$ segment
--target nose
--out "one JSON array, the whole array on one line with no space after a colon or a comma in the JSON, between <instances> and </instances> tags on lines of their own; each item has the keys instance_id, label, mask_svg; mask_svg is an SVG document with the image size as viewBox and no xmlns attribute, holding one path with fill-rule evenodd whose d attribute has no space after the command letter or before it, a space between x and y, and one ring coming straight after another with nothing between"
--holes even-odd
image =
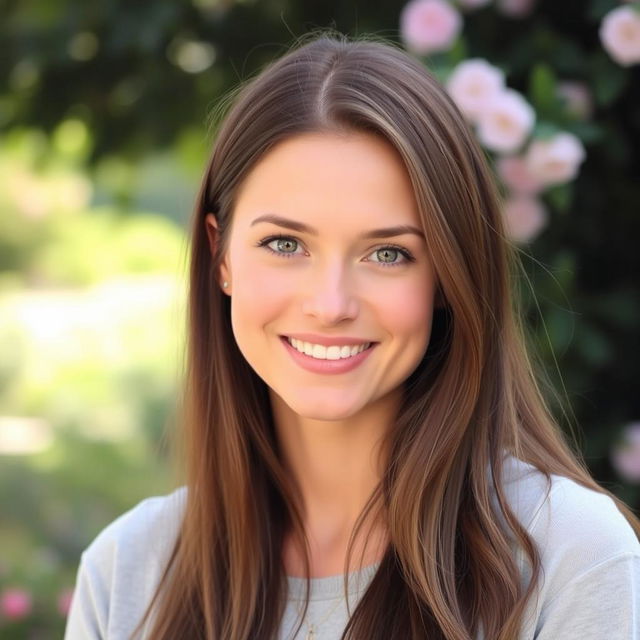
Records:
<instances>
[{"instance_id":1,"label":"nose","mask_svg":"<svg viewBox=\"0 0 640 640\"><path fill-rule=\"evenodd\" d=\"M342 321L355 318L358 313L359 305L354 287L348 274L340 265L334 264L318 270L305 282L307 288L303 300L302 310L304 314L314 317L324 326L336 325Z\"/></svg>"}]
</instances>

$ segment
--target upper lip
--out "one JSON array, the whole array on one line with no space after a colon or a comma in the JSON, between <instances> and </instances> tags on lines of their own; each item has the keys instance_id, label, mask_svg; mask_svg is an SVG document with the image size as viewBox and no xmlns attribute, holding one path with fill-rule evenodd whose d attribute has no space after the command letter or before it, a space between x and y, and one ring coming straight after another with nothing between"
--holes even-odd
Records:
<instances>
[{"instance_id":1,"label":"upper lip","mask_svg":"<svg viewBox=\"0 0 640 640\"><path fill-rule=\"evenodd\" d=\"M287 334L282 337L293 338L306 342L327 346L361 345L360 344L372 343L373 341L358 337L332 336L325 336L307 333L296 333L294 334Z\"/></svg>"}]
</instances>

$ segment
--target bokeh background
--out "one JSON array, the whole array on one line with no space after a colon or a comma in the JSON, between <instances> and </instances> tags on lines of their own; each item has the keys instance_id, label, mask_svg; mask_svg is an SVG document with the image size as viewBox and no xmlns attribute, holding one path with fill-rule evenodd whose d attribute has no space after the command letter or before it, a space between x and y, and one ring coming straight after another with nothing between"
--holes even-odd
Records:
<instances>
[{"instance_id":1,"label":"bokeh background","mask_svg":"<svg viewBox=\"0 0 640 640\"><path fill-rule=\"evenodd\" d=\"M0 569L0 637L5 638L56 638L62 635L80 553L102 527L144 497L169 491L175 482L164 433L175 423L183 361L185 272L188 255L187 223L215 128L209 115L224 93L285 51L295 39L311 29L330 27L352 36L372 33L400 44L436 73L476 130L501 184L508 230L521 253L525 272L517 280L539 368L548 378L547 395L563 429L577 431L579 445L596 479L636 508L640 506L640 406L638 384L640 185L640 6L613 0L413 0L409 3L335 0L102 0L7 0L0 4Z\"/></svg>"}]
</instances>

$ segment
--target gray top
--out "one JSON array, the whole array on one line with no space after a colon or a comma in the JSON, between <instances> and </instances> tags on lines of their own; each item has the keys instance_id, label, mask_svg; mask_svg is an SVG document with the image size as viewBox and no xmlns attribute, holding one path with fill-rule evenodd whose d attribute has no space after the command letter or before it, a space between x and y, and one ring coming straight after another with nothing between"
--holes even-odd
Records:
<instances>
[{"instance_id":1,"label":"gray top","mask_svg":"<svg viewBox=\"0 0 640 640\"><path fill-rule=\"evenodd\" d=\"M300 616L303 611L306 585L306 579L287 576L289 595L278 640L297 640L306 638L311 627L313 627L314 638L324 638L339 639L348 619L347 610L347 602L344 597L344 575L340 575L310 579L309 605L302 626L296 635L292 635L298 625ZM379 562L349 574L348 591L348 604L352 613L378 567Z\"/></svg>"},{"instance_id":2,"label":"gray top","mask_svg":"<svg viewBox=\"0 0 640 640\"><path fill-rule=\"evenodd\" d=\"M630 526L609 497L587 489L567 478L552 475L552 488L547 496L544 477L536 469L514 458L508 458L505 467L505 490L509 504L538 547L541 556L543 575L529 604L518 640L640 640L640 544ZM106 527L82 555L75 591L64 640L127 640L148 606L176 537L187 491L183 488L167 496L147 499ZM342 598L343 575L311 579L311 598L306 620L316 625L314 640L339 640L347 620L346 606ZM289 598L277 640L288 640L297 622L296 604L301 610L300 597L304 595L305 579L288 576ZM350 575L349 607L352 611L378 566L373 565ZM516 557L523 584L529 581L529 572L519 551ZM305 639L309 628L304 623L295 640ZM147 624L143 638L150 631Z\"/></svg>"}]
</instances>

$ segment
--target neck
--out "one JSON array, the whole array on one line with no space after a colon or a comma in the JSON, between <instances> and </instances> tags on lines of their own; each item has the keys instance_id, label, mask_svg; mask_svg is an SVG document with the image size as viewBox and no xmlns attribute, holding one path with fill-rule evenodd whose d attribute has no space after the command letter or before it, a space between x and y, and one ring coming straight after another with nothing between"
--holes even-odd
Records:
<instances>
[{"instance_id":1,"label":"neck","mask_svg":"<svg viewBox=\"0 0 640 640\"><path fill-rule=\"evenodd\" d=\"M389 398L375 406L368 407L357 415L344 420L320 421L296 415L277 395L272 394L272 404L277 435L284 462L302 498L303 522L310 547L311 575L317 577L342 573L349 539L359 516L381 479L384 462L383 439L396 413L396 403ZM365 537L367 544L363 560L364 566L377 562L383 553L385 537L384 528L368 516L361 531L363 537L353 546L353 558L358 563ZM304 575L303 554L290 537L286 537L283 552L288 575Z\"/></svg>"}]
</instances>

